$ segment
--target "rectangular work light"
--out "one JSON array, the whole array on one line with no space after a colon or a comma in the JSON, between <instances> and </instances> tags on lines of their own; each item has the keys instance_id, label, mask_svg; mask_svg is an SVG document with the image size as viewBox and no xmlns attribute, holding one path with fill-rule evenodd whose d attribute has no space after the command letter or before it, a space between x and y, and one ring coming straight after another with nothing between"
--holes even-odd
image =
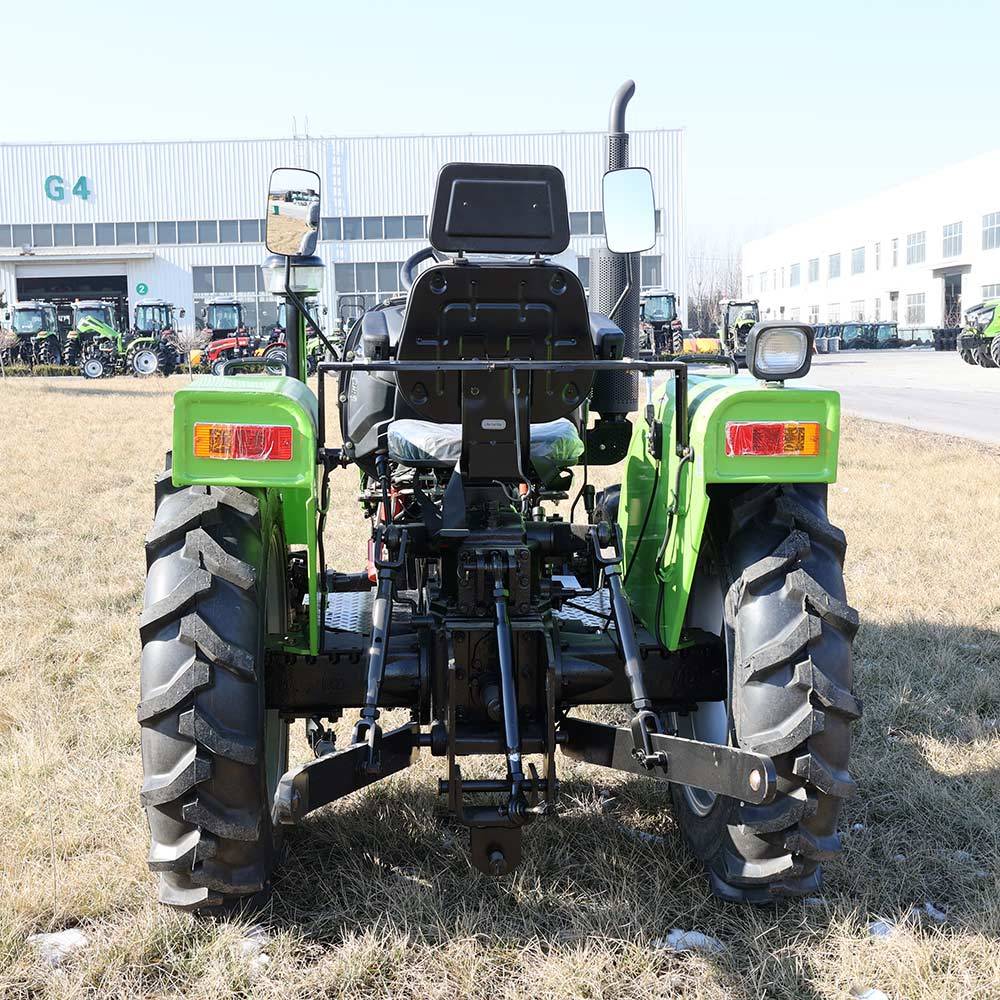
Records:
<instances>
[{"instance_id":1,"label":"rectangular work light","mask_svg":"<svg viewBox=\"0 0 1000 1000\"><path fill-rule=\"evenodd\" d=\"M218 423L195 423L194 428L194 457L225 460L233 459L255 461L289 461L292 457L292 426Z\"/></svg>"}]
</instances>

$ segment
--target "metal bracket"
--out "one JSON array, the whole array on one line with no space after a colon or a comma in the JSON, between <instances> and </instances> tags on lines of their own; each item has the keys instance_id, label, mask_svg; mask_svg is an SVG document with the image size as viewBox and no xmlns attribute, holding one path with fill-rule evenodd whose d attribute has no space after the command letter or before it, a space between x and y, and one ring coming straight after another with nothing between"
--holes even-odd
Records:
<instances>
[{"instance_id":1,"label":"metal bracket","mask_svg":"<svg viewBox=\"0 0 1000 1000\"><path fill-rule=\"evenodd\" d=\"M777 790L776 770L770 757L736 748L706 743L658 733L648 733L652 752L666 761L661 770L649 770L635 755L635 740L631 730L568 717L560 727L567 740L561 744L563 752L573 759L664 781L695 787L753 804L764 804L773 800Z\"/></svg>"},{"instance_id":2,"label":"metal bracket","mask_svg":"<svg viewBox=\"0 0 1000 1000\"><path fill-rule=\"evenodd\" d=\"M274 820L284 825L294 825L310 812L408 767L415 759L419 743L419 724L411 722L387 733L381 738L380 771L374 775L366 768L369 758L368 743L357 743L341 750L326 754L289 771L279 781L274 800Z\"/></svg>"}]
</instances>

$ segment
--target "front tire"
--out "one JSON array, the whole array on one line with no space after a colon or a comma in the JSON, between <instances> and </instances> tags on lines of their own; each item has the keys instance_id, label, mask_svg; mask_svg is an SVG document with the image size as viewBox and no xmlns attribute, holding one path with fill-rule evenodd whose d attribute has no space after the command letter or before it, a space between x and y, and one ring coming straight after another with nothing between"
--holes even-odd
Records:
<instances>
[{"instance_id":1,"label":"front tire","mask_svg":"<svg viewBox=\"0 0 1000 1000\"><path fill-rule=\"evenodd\" d=\"M272 824L272 803L277 781L287 768L288 726L264 702L264 652L266 635L284 633L287 621L283 539L278 528L265 522L258 497L242 489L218 487L173 487L168 470L158 481L155 521L146 542L148 568L140 633L142 644L140 721L144 780L141 796L151 831L150 868L160 874L159 901L180 909L218 909L243 902L267 890L279 845L280 828Z\"/></svg>"},{"instance_id":2,"label":"front tire","mask_svg":"<svg viewBox=\"0 0 1000 1000\"><path fill-rule=\"evenodd\" d=\"M809 894L820 886L820 862L839 852L838 816L842 800L853 792L854 782L848 771L851 723L861 716L861 705L852 692L852 640L858 626L857 613L846 604L842 568L846 542L842 532L828 523L825 486L752 487L740 493L713 497L713 504L724 504L714 519L702 574L710 561L722 569L725 592L725 626L732 690L731 704L705 703L677 721L680 734L735 745L772 756L778 776L778 797L768 805L753 805L675 785L671 788L678 825L694 854L704 863L714 892L726 900L764 904L779 896Z\"/></svg>"},{"instance_id":3,"label":"front tire","mask_svg":"<svg viewBox=\"0 0 1000 1000\"><path fill-rule=\"evenodd\" d=\"M994 336L991 340L989 348L989 352L992 362L993 362L992 367L1000 367L1000 334Z\"/></svg>"},{"instance_id":4,"label":"front tire","mask_svg":"<svg viewBox=\"0 0 1000 1000\"><path fill-rule=\"evenodd\" d=\"M974 351L976 362L979 366L986 368L995 368L1000 366L1000 362L995 361L992 355L991 345L983 345L975 347Z\"/></svg>"}]
</instances>

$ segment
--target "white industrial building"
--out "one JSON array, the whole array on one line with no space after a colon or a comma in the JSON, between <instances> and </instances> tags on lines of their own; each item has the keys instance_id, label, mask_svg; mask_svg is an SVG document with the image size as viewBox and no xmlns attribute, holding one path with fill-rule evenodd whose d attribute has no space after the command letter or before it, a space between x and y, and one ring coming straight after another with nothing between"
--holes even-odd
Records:
<instances>
[{"instance_id":1,"label":"white industrial building","mask_svg":"<svg viewBox=\"0 0 1000 1000\"><path fill-rule=\"evenodd\" d=\"M323 218L318 252L329 266L322 301L334 316L341 296L362 293L369 303L399 289L399 264L426 243L426 230L438 169L448 161L529 162L556 164L566 175L572 234L571 247L580 257L579 276L588 284L590 249L602 241L601 186L606 140L602 132L87 144L0 144L0 287L8 304L33 297L57 301L64 317L73 298L114 298L123 321L141 298L161 298L187 310L188 318L200 315L202 302L214 295L236 296L244 302L250 324L266 330L276 319L276 302L264 292L259 267L266 254L260 232L269 173L274 166L301 166L316 170L322 178ZM651 169L658 210L657 245L641 257L642 286L665 286L679 293L683 316L686 306L682 158L682 133L676 129L632 132L631 163Z\"/></svg>"},{"instance_id":2,"label":"white industrial building","mask_svg":"<svg viewBox=\"0 0 1000 1000\"><path fill-rule=\"evenodd\" d=\"M932 328L957 324L964 310L987 297L1000 295L1000 154L999 150L899 185L878 195L745 244L742 254L743 292L749 297L759 299L762 316L823 323L896 321L901 328Z\"/></svg>"}]
</instances>

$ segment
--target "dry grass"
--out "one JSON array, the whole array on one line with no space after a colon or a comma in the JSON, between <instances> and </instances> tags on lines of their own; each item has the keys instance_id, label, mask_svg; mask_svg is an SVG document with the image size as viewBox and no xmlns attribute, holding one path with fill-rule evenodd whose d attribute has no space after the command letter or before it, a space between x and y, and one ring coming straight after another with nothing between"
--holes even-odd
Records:
<instances>
[{"instance_id":1,"label":"dry grass","mask_svg":"<svg viewBox=\"0 0 1000 1000\"><path fill-rule=\"evenodd\" d=\"M1000 716L1000 490L1000 454L974 445L853 420L846 424L841 481L831 491L833 515L850 537L848 586L865 622L857 642L858 689L867 702L854 764L861 791L845 810L846 852L828 868L824 903L763 910L735 909L714 902L680 842L663 794L647 783L564 763L566 814L529 830L522 869L510 880L494 882L469 870L461 831L443 822L431 786L440 762L430 762L314 816L295 834L268 915L270 965L254 972L239 950L240 924L205 923L160 909L145 861L148 834L138 802L137 627L144 569L141 540L152 514L151 480L168 445L171 382L123 380L97 385L71 380L0 383L0 680L0 997L544 997L835 998L858 986L877 986L894 998L1000 997L1000 733L986 721ZM29 933L79 925L91 936L91 947L56 973L42 966L24 940ZM939 930L907 926L889 940L870 941L866 924L926 900L948 910L949 923ZM701 929L728 945L722 956L673 955L650 945L674 926ZM352 564L362 539L346 473L330 548ZM617 793L618 811L602 813L597 798L605 787ZM636 839L634 830L653 832L662 841Z\"/></svg>"}]
</instances>

